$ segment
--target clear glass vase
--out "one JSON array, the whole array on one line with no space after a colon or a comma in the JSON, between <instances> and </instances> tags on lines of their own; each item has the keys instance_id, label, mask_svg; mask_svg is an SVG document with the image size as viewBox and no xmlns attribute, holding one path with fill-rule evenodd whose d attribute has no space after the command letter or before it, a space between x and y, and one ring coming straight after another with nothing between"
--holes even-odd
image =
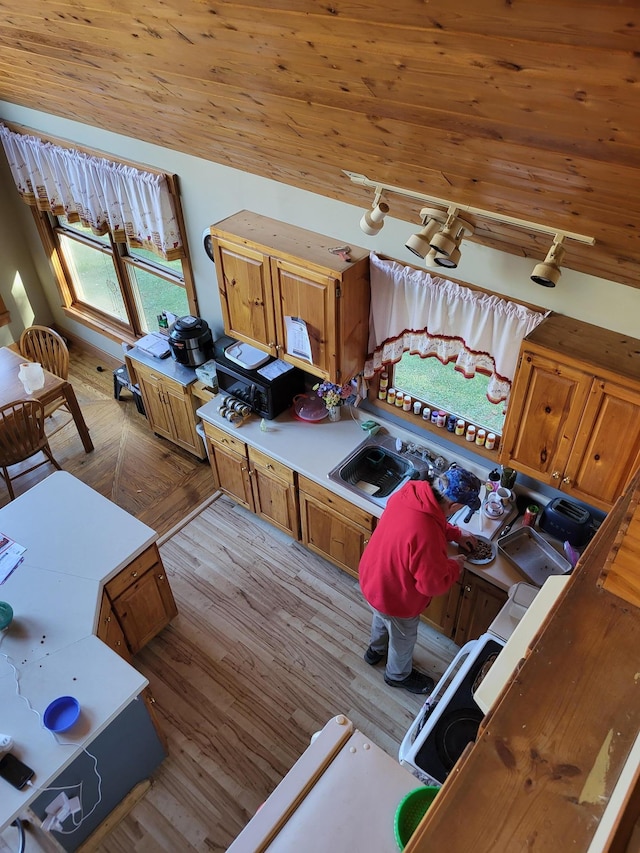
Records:
<instances>
[{"instance_id":1,"label":"clear glass vase","mask_svg":"<svg viewBox=\"0 0 640 853\"><path fill-rule=\"evenodd\" d=\"M328 407L328 419L333 422L340 421L341 417L341 406L334 406L332 407Z\"/></svg>"}]
</instances>

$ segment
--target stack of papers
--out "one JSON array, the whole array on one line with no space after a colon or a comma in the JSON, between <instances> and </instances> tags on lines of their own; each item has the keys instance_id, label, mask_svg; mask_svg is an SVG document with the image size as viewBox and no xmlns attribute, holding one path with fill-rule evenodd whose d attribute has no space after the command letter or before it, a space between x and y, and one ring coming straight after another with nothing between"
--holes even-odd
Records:
<instances>
[{"instance_id":1,"label":"stack of papers","mask_svg":"<svg viewBox=\"0 0 640 853\"><path fill-rule=\"evenodd\" d=\"M27 547L20 545L4 534L0 534L0 584L3 583L23 560L23 555Z\"/></svg>"}]
</instances>

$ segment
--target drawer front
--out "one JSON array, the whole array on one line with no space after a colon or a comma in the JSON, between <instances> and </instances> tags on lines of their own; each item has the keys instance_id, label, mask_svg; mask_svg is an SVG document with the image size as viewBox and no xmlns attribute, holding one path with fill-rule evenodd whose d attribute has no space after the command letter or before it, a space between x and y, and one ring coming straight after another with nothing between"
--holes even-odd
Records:
<instances>
[{"instance_id":1,"label":"drawer front","mask_svg":"<svg viewBox=\"0 0 640 853\"><path fill-rule=\"evenodd\" d=\"M145 572L155 564L160 562L160 556L156 545L154 544L132 561L129 565L124 568L111 580L105 585L105 589L110 599L113 601L127 589Z\"/></svg>"},{"instance_id":2,"label":"drawer front","mask_svg":"<svg viewBox=\"0 0 640 853\"><path fill-rule=\"evenodd\" d=\"M302 476L299 476L299 489L305 492L318 500L323 502L355 523L360 525L367 530L372 531L376 520L376 517L354 505L346 500L336 495L329 490Z\"/></svg>"},{"instance_id":3,"label":"drawer front","mask_svg":"<svg viewBox=\"0 0 640 853\"><path fill-rule=\"evenodd\" d=\"M244 442L232 436L225 431L203 420L205 433L214 443L218 443L228 448L241 455L246 455L246 446Z\"/></svg>"},{"instance_id":4,"label":"drawer front","mask_svg":"<svg viewBox=\"0 0 640 853\"><path fill-rule=\"evenodd\" d=\"M292 469L253 447L249 446L248 451L249 459L252 464L262 467L269 473L290 484L294 485L294 473Z\"/></svg>"}]
</instances>

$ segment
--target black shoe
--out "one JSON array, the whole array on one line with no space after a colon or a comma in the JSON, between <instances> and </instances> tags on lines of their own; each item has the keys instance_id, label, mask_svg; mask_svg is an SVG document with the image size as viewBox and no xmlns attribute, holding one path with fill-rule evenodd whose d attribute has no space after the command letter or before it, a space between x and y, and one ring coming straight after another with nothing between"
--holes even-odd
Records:
<instances>
[{"instance_id":1,"label":"black shoe","mask_svg":"<svg viewBox=\"0 0 640 853\"><path fill-rule=\"evenodd\" d=\"M369 665L374 666L381 662L385 658L385 654L373 650L370 645L364 653L364 659Z\"/></svg>"},{"instance_id":2,"label":"black shoe","mask_svg":"<svg viewBox=\"0 0 640 853\"><path fill-rule=\"evenodd\" d=\"M426 694L431 693L434 687L434 681L430 677L423 674L412 668L411 673L405 678L401 680L395 680L388 678L385 673L384 679L387 684L393 687L403 688L414 694Z\"/></svg>"}]
</instances>

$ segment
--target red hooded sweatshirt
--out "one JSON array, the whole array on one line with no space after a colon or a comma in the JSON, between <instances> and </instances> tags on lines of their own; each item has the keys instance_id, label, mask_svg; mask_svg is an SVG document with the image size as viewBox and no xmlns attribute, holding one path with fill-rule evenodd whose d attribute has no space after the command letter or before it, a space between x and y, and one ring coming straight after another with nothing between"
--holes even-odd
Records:
<instances>
[{"instance_id":1,"label":"red hooded sweatshirt","mask_svg":"<svg viewBox=\"0 0 640 853\"><path fill-rule=\"evenodd\" d=\"M446 593L460 576L458 561L447 556L447 541L459 542L462 531L449 523L429 484L425 481L410 481L389 499L386 507L364 551L359 566L359 580L363 595L372 607L387 615L400 618L411 618L421 614L433 597Z\"/></svg>"}]
</instances>

